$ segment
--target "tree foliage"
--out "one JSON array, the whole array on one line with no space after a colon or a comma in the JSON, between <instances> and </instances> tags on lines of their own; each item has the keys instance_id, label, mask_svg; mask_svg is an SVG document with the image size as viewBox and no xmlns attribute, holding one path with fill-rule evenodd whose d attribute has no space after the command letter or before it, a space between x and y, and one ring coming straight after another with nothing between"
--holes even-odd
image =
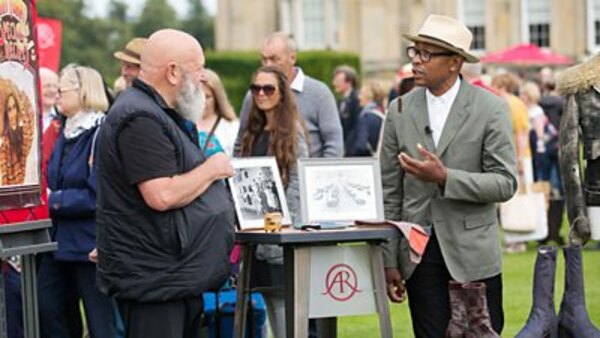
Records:
<instances>
[{"instance_id":1,"label":"tree foliage","mask_svg":"<svg viewBox=\"0 0 600 338\"><path fill-rule=\"evenodd\" d=\"M182 20L182 29L197 38L205 49L214 49L215 42L214 33L214 18L209 15L200 0L188 0L188 9L186 17Z\"/></svg>"},{"instance_id":2,"label":"tree foliage","mask_svg":"<svg viewBox=\"0 0 600 338\"><path fill-rule=\"evenodd\" d=\"M162 28L176 28L183 29L197 38L205 48L211 48L214 44L214 19L207 13L200 0L195 1L189 0L189 10L184 18L177 17L177 13L167 0L146 0L139 15L135 16L128 15L129 7L127 0L110 0L105 16L99 16L92 13L91 8L94 0L37 0L37 10L39 16L57 19L61 21L63 26L62 33L61 68L70 63L76 63L93 67L100 71L109 84L119 76L119 62L113 56L114 52L123 48L132 37L146 37L153 32Z\"/></svg>"},{"instance_id":3,"label":"tree foliage","mask_svg":"<svg viewBox=\"0 0 600 338\"><path fill-rule=\"evenodd\" d=\"M158 29L165 28L179 28L180 23L178 21L176 12L169 4L167 0L147 0L144 6L140 16L133 27L134 35L137 36L147 36Z\"/></svg>"}]
</instances>

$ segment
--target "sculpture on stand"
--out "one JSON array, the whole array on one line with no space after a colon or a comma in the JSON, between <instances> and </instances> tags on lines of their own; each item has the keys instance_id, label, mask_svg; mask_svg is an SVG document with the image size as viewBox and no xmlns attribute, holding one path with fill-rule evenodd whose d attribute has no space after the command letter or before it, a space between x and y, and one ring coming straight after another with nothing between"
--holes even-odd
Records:
<instances>
[{"instance_id":1,"label":"sculpture on stand","mask_svg":"<svg viewBox=\"0 0 600 338\"><path fill-rule=\"evenodd\" d=\"M557 319L554 313L553 298L554 271L556 261L553 257L553 252L544 247L539 248L534 276L533 305L527 324L517 336L520 338L553 335L558 331L558 337L600 337L600 332L591 322L585 306L585 297L582 260L582 246L591 238L600 240L600 54L588 61L565 70L559 79L559 90L567 99L565 109L561 118L559 155L560 169L565 192L570 229L569 234L569 245L563 248L565 259L565 289ZM580 143L583 147L583 155L581 160L579 155Z\"/></svg>"}]
</instances>

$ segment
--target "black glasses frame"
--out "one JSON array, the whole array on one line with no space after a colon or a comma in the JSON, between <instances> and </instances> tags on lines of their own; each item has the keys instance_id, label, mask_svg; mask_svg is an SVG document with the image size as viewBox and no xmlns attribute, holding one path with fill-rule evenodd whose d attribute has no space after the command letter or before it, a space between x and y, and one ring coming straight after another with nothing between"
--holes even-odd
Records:
<instances>
[{"instance_id":1,"label":"black glasses frame","mask_svg":"<svg viewBox=\"0 0 600 338\"><path fill-rule=\"evenodd\" d=\"M425 63L430 62L433 57L440 56L450 56L457 55L455 54L457 53L448 51L449 52L427 52L429 51L419 49L414 46L406 47L406 51L407 55L411 60L418 55L423 63Z\"/></svg>"}]
</instances>

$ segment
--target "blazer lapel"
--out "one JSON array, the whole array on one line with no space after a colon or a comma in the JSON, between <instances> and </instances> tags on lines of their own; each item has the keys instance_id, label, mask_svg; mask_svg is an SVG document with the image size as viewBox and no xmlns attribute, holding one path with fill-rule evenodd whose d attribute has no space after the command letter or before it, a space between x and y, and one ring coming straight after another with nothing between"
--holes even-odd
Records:
<instances>
[{"instance_id":1,"label":"blazer lapel","mask_svg":"<svg viewBox=\"0 0 600 338\"><path fill-rule=\"evenodd\" d=\"M431 133L426 132L427 128L430 124L429 121L427 104L426 101L425 91L424 89L419 92L419 97L416 101L417 103L415 107L415 110L411 112L411 116L414 123L417 132L421 137L421 142L424 147L430 151L435 150L435 145Z\"/></svg>"},{"instance_id":2,"label":"blazer lapel","mask_svg":"<svg viewBox=\"0 0 600 338\"><path fill-rule=\"evenodd\" d=\"M463 125L464 121L468 115L469 110L467 97L469 92L469 85L466 80L463 79L458 93L450 111L442 131L435 153L438 157L441 157L460 129Z\"/></svg>"}]
</instances>

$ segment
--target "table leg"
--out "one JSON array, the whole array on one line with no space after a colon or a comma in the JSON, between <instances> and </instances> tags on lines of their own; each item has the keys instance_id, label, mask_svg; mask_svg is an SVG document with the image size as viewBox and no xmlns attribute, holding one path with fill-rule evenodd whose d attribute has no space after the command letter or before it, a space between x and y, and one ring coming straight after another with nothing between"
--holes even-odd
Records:
<instances>
[{"instance_id":1,"label":"table leg","mask_svg":"<svg viewBox=\"0 0 600 338\"><path fill-rule=\"evenodd\" d=\"M236 304L234 316L234 338L244 338L245 334L246 320L248 308L248 300L250 293L249 287L251 263L252 254L254 254L253 245L249 244L242 245L242 263L240 267L239 276L237 287Z\"/></svg>"},{"instance_id":2,"label":"table leg","mask_svg":"<svg viewBox=\"0 0 600 338\"><path fill-rule=\"evenodd\" d=\"M302 247L284 246L284 253L285 277L285 298L286 320L286 338L304 338L308 336L308 323L310 266L310 247Z\"/></svg>"},{"instance_id":3,"label":"table leg","mask_svg":"<svg viewBox=\"0 0 600 338\"><path fill-rule=\"evenodd\" d=\"M371 260L373 280L376 304L376 306L379 318L380 332L382 338L392 338L392 329L389 305L387 297L383 256L383 252L381 246L372 244L370 245L371 251Z\"/></svg>"},{"instance_id":4,"label":"table leg","mask_svg":"<svg viewBox=\"0 0 600 338\"><path fill-rule=\"evenodd\" d=\"M21 255L21 276L22 288L23 310L23 316L24 336L30 338L36 338L40 337L39 325L38 308L36 259L34 254Z\"/></svg>"}]
</instances>

